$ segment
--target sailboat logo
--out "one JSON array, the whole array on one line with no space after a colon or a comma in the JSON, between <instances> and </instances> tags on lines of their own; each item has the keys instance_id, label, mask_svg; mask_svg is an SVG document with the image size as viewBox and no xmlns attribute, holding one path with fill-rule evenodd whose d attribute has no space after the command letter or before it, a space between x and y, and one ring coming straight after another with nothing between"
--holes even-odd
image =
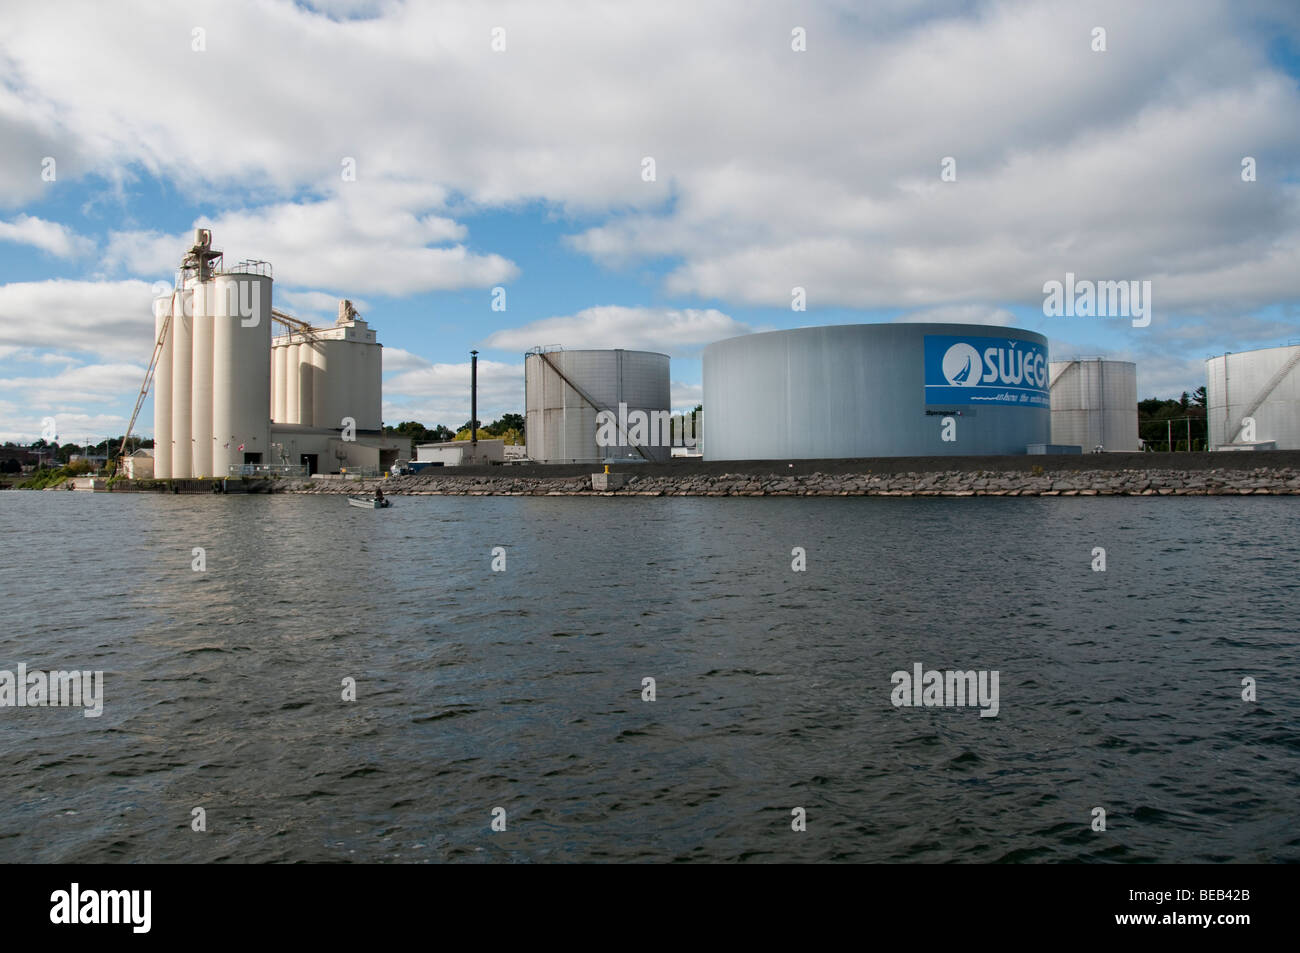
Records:
<instances>
[{"instance_id":1,"label":"sailboat logo","mask_svg":"<svg viewBox=\"0 0 1300 953\"><path fill-rule=\"evenodd\" d=\"M982 380L982 362L978 351L968 343L956 343L949 348L942 359L942 369L948 384L956 386L977 386Z\"/></svg>"}]
</instances>

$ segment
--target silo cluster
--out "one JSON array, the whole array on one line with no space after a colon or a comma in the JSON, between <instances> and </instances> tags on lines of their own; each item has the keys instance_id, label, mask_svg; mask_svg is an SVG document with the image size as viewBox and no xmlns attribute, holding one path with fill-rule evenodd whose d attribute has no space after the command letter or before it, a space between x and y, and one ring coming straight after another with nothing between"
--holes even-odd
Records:
<instances>
[{"instance_id":1,"label":"silo cluster","mask_svg":"<svg viewBox=\"0 0 1300 953\"><path fill-rule=\"evenodd\" d=\"M182 279L171 295L155 301L155 324L159 334L168 311L171 319L155 375L155 475L162 478L225 477L232 466L264 462L270 457L270 360L272 277L251 270L210 273L205 266L189 272L182 270ZM195 247L207 247L202 236Z\"/></svg>"},{"instance_id":2,"label":"silo cluster","mask_svg":"<svg viewBox=\"0 0 1300 953\"><path fill-rule=\"evenodd\" d=\"M358 431L377 431L381 429L381 387L382 349L369 325L352 310L349 302L343 301L335 327L292 332L275 338L272 343L272 418L276 423L331 429L342 428L344 418L352 418Z\"/></svg>"}]
</instances>

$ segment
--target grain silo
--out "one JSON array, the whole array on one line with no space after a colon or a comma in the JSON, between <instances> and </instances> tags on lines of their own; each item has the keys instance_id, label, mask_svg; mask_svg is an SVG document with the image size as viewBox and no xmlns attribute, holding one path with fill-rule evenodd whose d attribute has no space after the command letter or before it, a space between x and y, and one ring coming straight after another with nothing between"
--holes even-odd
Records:
<instances>
[{"instance_id":1,"label":"grain silo","mask_svg":"<svg viewBox=\"0 0 1300 953\"><path fill-rule=\"evenodd\" d=\"M171 423L172 465L169 475L176 478L188 478L192 476L193 442L192 425L193 333L192 307L193 287L182 281L179 292L174 299L174 309L170 332L172 343L172 390L169 396L172 406ZM160 391L156 399L166 399Z\"/></svg>"},{"instance_id":2,"label":"grain silo","mask_svg":"<svg viewBox=\"0 0 1300 953\"><path fill-rule=\"evenodd\" d=\"M667 461L671 452L671 433L664 439L662 422L669 417L671 397L669 359L667 354L619 349L599 350L538 349L526 353L525 364L526 441L529 458L541 463L581 463L600 464L617 461ZM613 439L597 439L603 423L611 418L616 422L604 432L613 434ZM639 419L646 421L644 440L634 429Z\"/></svg>"},{"instance_id":3,"label":"grain silo","mask_svg":"<svg viewBox=\"0 0 1300 953\"><path fill-rule=\"evenodd\" d=\"M382 346L377 342L376 333L347 300L342 300L335 326L291 331L274 339L272 345L273 418L277 423L292 424L328 429L342 429L344 418L351 418L359 431L381 430Z\"/></svg>"},{"instance_id":4,"label":"grain silo","mask_svg":"<svg viewBox=\"0 0 1300 953\"><path fill-rule=\"evenodd\" d=\"M229 476L231 467L270 461L272 279L264 262L245 262L213 278L210 294L213 306L213 334L212 461L213 476Z\"/></svg>"},{"instance_id":5,"label":"grain silo","mask_svg":"<svg viewBox=\"0 0 1300 953\"><path fill-rule=\"evenodd\" d=\"M1225 354L1207 360L1207 412L1210 446L1216 449L1246 449L1252 446L1274 444L1276 449L1300 449L1300 350L1300 346L1288 345Z\"/></svg>"},{"instance_id":6,"label":"grain silo","mask_svg":"<svg viewBox=\"0 0 1300 953\"><path fill-rule=\"evenodd\" d=\"M385 436L382 431L382 350L375 333L347 300L341 302L338 322L320 329L273 308L271 266L264 261L247 261L225 267L221 252L212 250L210 231L199 229L182 262L172 295L155 300L155 352L127 432L134 426L141 402L152 384L154 396L155 476L160 479L279 476L301 467L308 472L381 472L410 454L410 439ZM272 341L272 320L286 326L288 332Z\"/></svg>"},{"instance_id":7,"label":"grain silo","mask_svg":"<svg viewBox=\"0 0 1300 953\"><path fill-rule=\"evenodd\" d=\"M164 334L164 325L169 326L176 292L155 300L155 341L162 341L154 378L154 450L155 474L170 475L172 468L172 361L173 339L170 333Z\"/></svg>"},{"instance_id":8,"label":"grain silo","mask_svg":"<svg viewBox=\"0 0 1300 953\"><path fill-rule=\"evenodd\" d=\"M156 341L161 341L153 383L155 415L155 475L160 478L226 477L231 466L265 461L269 454L271 280L266 263L246 262L224 270L220 267L221 253L212 250L210 231L199 229L181 267L171 300L159 299L155 306ZM167 308L172 312L166 334L163 329Z\"/></svg>"},{"instance_id":9,"label":"grain silo","mask_svg":"<svg viewBox=\"0 0 1300 953\"><path fill-rule=\"evenodd\" d=\"M1136 363L1092 358L1053 362L1049 365L1051 408L1051 444L1078 446L1085 452L1096 450L1132 452L1140 449L1138 433Z\"/></svg>"},{"instance_id":10,"label":"grain silo","mask_svg":"<svg viewBox=\"0 0 1300 953\"><path fill-rule=\"evenodd\" d=\"M892 323L824 326L744 335L708 345L703 354L703 407L709 433L703 447L705 460L804 459L938 455L1025 454L1029 445L1050 442L1047 338L1033 332L1011 328L973 325Z\"/></svg>"}]
</instances>

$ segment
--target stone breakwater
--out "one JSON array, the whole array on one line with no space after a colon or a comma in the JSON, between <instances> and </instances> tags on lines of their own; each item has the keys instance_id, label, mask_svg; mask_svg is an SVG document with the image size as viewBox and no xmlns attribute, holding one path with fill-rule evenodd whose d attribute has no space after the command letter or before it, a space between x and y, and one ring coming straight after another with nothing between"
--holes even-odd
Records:
<instances>
[{"instance_id":1,"label":"stone breakwater","mask_svg":"<svg viewBox=\"0 0 1300 953\"><path fill-rule=\"evenodd\" d=\"M797 475L728 473L713 475L648 476L625 471L627 483L618 490L594 491L589 477L546 478L542 477L419 475L356 482L316 481L287 488L288 492L367 495L381 485L386 495L515 496L942 496L1170 496L1193 495L1300 495L1300 470L1291 468L1192 470L1158 469L1053 471L946 471L885 474L851 473Z\"/></svg>"}]
</instances>

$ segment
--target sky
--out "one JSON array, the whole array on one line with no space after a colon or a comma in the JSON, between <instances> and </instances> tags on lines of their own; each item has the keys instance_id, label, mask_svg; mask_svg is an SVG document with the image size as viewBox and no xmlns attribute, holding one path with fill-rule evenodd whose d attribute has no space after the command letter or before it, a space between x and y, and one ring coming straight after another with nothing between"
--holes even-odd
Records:
<instances>
[{"instance_id":1,"label":"sky","mask_svg":"<svg viewBox=\"0 0 1300 953\"><path fill-rule=\"evenodd\" d=\"M1047 334L1052 359L1097 356L1137 362L1139 396L1175 397L1204 383L1207 356L1300 341L1300 5L1291 0L800 2L741 0L406 2L399 0L3 2L0 65L0 440L31 441L52 417L64 442L123 433L152 354L154 289L170 283L196 227L208 227L227 261L271 261L276 307L318 324L332 322L340 296L352 299L384 344L384 420L458 426L468 419L469 350L479 350L480 419L523 411L523 353L533 346L626 347L670 354L674 410L700 402L703 345L743 333L826 324L940 320L1010 325ZM1079 280L1151 282L1151 321L1045 314L1045 284ZM152 436L152 399L133 432Z\"/></svg>"}]
</instances>

